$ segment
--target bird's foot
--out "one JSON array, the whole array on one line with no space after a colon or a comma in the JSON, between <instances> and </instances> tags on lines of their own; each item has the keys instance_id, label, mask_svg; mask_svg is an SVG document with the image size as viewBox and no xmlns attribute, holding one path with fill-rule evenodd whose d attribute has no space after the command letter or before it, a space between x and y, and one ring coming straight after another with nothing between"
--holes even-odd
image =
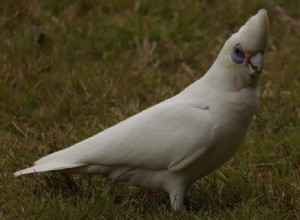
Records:
<instances>
[{"instance_id":1,"label":"bird's foot","mask_svg":"<svg viewBox=\"0 0 300 220\"><path fill-rule=\"evenodd\" d=\"M201 209L201 204L198 202L194 200L193 200L186 196L184 199L184 205L186 209L191 210L197 210Z\"/></svg>"}]
</instances>

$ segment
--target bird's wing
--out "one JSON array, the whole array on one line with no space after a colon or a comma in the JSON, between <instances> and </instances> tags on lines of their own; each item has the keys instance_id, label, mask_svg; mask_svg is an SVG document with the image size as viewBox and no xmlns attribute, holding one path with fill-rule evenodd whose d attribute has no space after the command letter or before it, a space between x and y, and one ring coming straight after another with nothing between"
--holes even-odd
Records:
<instances>
[{"instance_id":1,"label":"bird's wing","mask_svg":"<svg viewBox=\"0 0 300 220\"><path fill-rule=\"evenodd\" d=\"M57 161L63 164L83 164L88 165L92 164L111 165L124 165L132 167L142 167L152 169L162 169L179 170L185 167L200 157L207 149L213 145L213 125L208 106L202 105L193 105L186 102L164 102L150 108L116 125L93 136L68 148L49 155L35 162L36 165L46 164L50 162Z\"/></svg>"}]
</instances>

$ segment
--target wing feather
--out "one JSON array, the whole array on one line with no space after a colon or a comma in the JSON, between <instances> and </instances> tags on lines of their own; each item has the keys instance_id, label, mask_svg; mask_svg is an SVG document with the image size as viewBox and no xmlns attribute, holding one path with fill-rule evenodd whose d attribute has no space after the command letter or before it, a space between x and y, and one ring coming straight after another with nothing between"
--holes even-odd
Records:
<instances>
[{"instance_id":1,"label":"wing feather","mask_svg":"<svg viewBox=\"0 0 300 220\"><path fill-rule=\"evenodd\" d=\"M124 121L66 149L51 154L35 162L35 164L42 164L53 160L58 161L62 161L67 164L89 164L114 165L120 165L134 167L140 167L152 169L169 169L174 171L182 169L200 157L212 145L213 125L210 113L208 107L204 105L195 106L188 103L175 101L173 102L164 102L150 108Z\"/></svg>"}]
</instances>

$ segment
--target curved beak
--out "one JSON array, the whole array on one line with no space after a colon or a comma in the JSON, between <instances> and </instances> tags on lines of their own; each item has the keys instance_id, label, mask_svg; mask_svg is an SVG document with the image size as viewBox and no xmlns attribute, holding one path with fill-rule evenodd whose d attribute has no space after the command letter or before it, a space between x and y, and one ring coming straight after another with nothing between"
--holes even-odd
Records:
<instances>
[{"instance_id":1,"label":"curved beak","mask_svg":"<svg viewBox=\"0 0 300 220\"><path fill-rule=\"evenodd\" d=\"M261 72L263 68L263 62L264 58L262 53L258 52L260 53L257 53L250 58L248 66L249 75L254 77L255 76L259 75Z\"/></svg>"}]
</instances>

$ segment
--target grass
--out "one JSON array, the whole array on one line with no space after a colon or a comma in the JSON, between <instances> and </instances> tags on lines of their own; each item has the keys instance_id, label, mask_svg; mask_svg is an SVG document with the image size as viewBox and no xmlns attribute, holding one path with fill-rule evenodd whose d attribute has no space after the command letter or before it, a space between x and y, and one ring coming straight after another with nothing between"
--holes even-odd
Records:
<instances>
[{"instance_id":1,"label":"grass","mask_svg":"<svg viewBox=\"0 0 300 220\"><path fill-rule=\"evenodd\" d=\"M0 177L0 218L7 219L161 219L221 219L300 219L300 130L299 126L300 112L300 28L300 3L296 1L269 0L259 1L250 0L246 1L231 0L217 1L167 1L157 0L147 1L95 0L63 1L54 0L34 1L0 1L0 39L0 166L2 170ZM12 172L30 165L38 158L88 137L160 101L172 96L203 75L212 63L227 37L261 7L268 9L270 22L270 37L264 73L261 78L261 106L252 124L246 140L236 155L218 170L196 182L189 192L190 196L201 204L201 208L194 208L180 212L171 212L167 194L163 192L153 192L124 183L112 183L99 176L44 174L14 178ZM279 13L277 6L281 6L288 14Z\"/></svg>"}]
</instances>

